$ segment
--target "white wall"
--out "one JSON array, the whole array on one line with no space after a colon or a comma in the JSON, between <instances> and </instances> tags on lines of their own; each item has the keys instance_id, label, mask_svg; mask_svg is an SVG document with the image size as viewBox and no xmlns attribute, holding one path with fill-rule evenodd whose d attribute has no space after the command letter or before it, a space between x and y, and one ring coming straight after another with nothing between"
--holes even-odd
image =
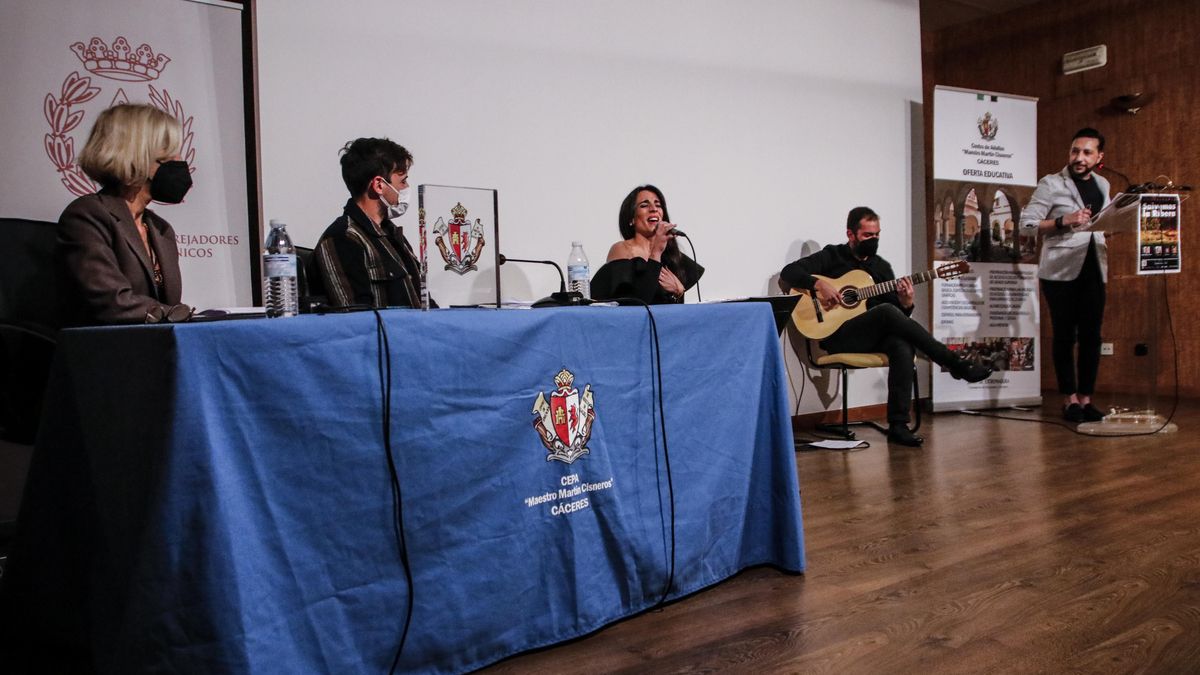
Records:
<instances>
[{"instance_id":1,"label":"white wall","mask_svg":"<svg viewBox=\"0 0 1200 675\"><path fill-rule=\"evenodd\" d=\"M689 232L707 272L701 284L705 299L776 293L774 277L785 263L820 244L844 240L844 215L854 205L869 204L883 215L882 252L899 272L910 266L914 207L923 176L914 174L912 103L922 98L918 0L728 1L428 0L400 3L387 0L260 0L257 6L264 217L285 219L298 242L312 246L347 198L339 176L338 149L357 136L387 136L411 149L416 158L411 181L498 188L503 254L566 260L572 238L582 240L596 270L617 235L616 210L629 188L648 181L664 189L673 220ZM502 272L505 297L539 298L558 284L553 272L508 266ZM882 374L857 375L851 405L884 401ZM816 397L805 395L801 411L823 407ZM415 231L415 209L400 222ZM791 363L797 386L804 370Z\"/></svg>"}]
</instances>

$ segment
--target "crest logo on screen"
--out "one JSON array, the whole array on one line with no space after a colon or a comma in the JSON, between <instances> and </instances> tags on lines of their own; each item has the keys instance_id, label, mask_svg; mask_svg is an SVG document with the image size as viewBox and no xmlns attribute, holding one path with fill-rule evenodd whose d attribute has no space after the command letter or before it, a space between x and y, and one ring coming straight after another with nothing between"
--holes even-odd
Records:
<instances>
[{"instance_id":1,"label":"crest logo on screen","mask_svg":"<svg viewBox=\"0 0 1200 675\"><path fill-rule=\"evenodd\" d=\"M980 134L981 139L985 141L991 141L995 139L999 128L998 123L998 119L989 112L985 112L983 116L977 120L977 128Z\"/></svg>"},{"instance_id":2,"label":"crest logo on screen","mask_svg":"<svg viewBox=\"0 0 1200 675\"><path fill-rule=\"evenodd\" d=\"M483 227L480 219L476 219L473 224L467 219L468 209L459 202L451 210L451 218L448 222L439 217L433 228L437 235L435 242L445 263L445 269L461 275L477 270L477 262L485 244Z\"/></svg>"},{"instance_id":3,"label":"crest logo on screen","mask_svg":"<svg viewBox=\"0 0 1200 675\"><path fill-rule=\"evenodd\" d=\"M559 461L570 464L590 451L587 447L595 417L594 397L589 383L581 394L573 385L575 376L564 367L554 378L556 389L547 397L544 392L539 392L531 412L536 416L533 424L548 452L547 461Z\"/></svg>"},{"instance_id":4,"label":"crest logo on screen","mask_svg":"<svg viewBox=\"0 0 1200 675\"><path fill-rule=\"evenodd\" d=\"M82 196L96 192L100 188L78 167L74 132L78 130L87 112L83 105L105 93L100 86L93 86L93 81L103 86L105 80L128 83L117 88L104 107L130 102L130 95L143 98L176 119L183 129L182 157L194 171L193 117L187 115L182 104L165 89L159 89L150 83L158 79L171 59L163 53L155 53L149 45L144 43L134 51L125 36L118 36L110 46L98 37L93 37L88 44L77 42L69 46L89 75L82 75L76 70L65 77L59 91L48 93L43 102L43 113L50 130L43 138L45 152L56 170L64 187L75 196ZM132 87L146 83L146 91Z\"/></svg>"}]
</instances>

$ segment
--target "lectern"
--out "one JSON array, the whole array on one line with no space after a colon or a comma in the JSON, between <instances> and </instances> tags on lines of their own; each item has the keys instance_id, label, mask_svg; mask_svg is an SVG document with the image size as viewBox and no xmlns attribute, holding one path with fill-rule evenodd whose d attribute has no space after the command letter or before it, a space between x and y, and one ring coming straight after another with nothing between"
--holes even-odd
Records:
<instances>
[{"instance_id":1,"label":"lectern","mask_svg":"<svg viewBox=\"0 0 1200 675\"><path fill-rule=\"evenodd\" d=\"M1108 276L1106 309L1102 329L1102 341L1112 349L1101 353L1101 382L1112 383L1098 391L1100 407L1108 413L1103 421L1079 424L1079 432L1097 435L1132 435L1175 431L1177 427L1162 414L1160 377L1171 372L1176 347L1170 335L1166 275L1178 273L1182 270L1180 231L1180 199L1178 194L1118 194L1090 223L1091 229L1105 232L1108 245Z\"/></svg>"}]
</instances>

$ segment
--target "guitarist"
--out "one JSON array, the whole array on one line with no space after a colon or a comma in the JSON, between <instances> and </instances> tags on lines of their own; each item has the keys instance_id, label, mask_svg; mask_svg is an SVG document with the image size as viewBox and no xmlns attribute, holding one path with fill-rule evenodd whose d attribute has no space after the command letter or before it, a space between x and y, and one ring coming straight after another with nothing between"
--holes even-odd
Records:
<instances>
[{"instance_id":1,"label":"guitarist","mask_svg":"<svg viewBox=\"0 0 1200 675\"><path fill-rule=\"evenodd\" d=\"M910 278L897 280L896 290L867 300L867 311L849 320L820 344L827 352L881 352L887 355L890 363L888 378L888 440L907 446L920 446L924 440L908 428L911 406L914 350L922 352L932 361L948 369L955 378L977 383L992 374L992 368L970 363L958 357L910 317L914 307L914 291ZM891 265L877 254L880 232L879 216L870 208L861 206L850 210L847 220L847 243L827 246L815 253L788 264L780 273L781 281L791 287L814 292L818 301L827 310L838 305L838 289L831 283L814 275L836 278L854 270L866 271L877 284L895 279Z\"/></svg>"}]
</instances>

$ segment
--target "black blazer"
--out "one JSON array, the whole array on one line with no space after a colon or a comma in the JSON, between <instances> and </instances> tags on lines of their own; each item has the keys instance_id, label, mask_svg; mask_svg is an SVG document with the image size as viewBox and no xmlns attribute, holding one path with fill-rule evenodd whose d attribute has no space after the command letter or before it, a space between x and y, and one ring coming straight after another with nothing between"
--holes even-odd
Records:
<instances>
[{"instance_id":1,"label":"black blazer","mask_svg":"<svg viewBox=\"0 0 1200 675\"><path fill-rule=\"evenodd\" d=\"M174 230L167 222L147 209L142 217L148 231L148 237L158 259L163 278L163 297L157 297L153 277L153 266L124 198L104 191L75 199L64 211L59 219L55 252L56 277L64 326L144 323L148 311L160 306L164 310L181 302L182 283Z\"/></svg>"}]
</instances>

